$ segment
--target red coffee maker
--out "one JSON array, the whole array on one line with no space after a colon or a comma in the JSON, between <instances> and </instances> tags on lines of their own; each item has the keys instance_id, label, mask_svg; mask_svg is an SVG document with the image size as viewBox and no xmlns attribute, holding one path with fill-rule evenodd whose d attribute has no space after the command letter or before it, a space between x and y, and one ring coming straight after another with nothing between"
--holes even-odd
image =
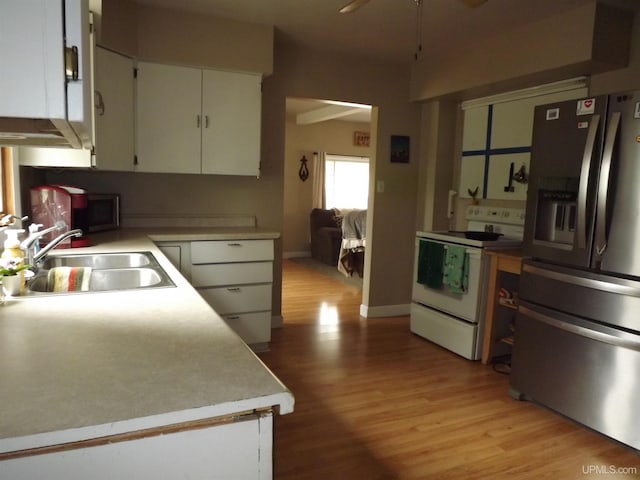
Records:
<instances>
[{"instance_id":1,"label":"red coffee maker","mask_svg":"<svg viewBox=\"0 0 640 480\"><path fill-rule=\"evenodd\" d=\"M90 245L90 241L87 236L88 218L88 202L87 191L82 188L65 185L44 185L34 187L30 189L32 219L34 223L42 225L41 229L48 228L61 221L68 225L66 229L57 231L44 235L41 239L44 245L65 231L79 228L85 234L81 237L74 237L61 242L57 248L66 248L85 247Z\"/></svg>"}]
</instances>

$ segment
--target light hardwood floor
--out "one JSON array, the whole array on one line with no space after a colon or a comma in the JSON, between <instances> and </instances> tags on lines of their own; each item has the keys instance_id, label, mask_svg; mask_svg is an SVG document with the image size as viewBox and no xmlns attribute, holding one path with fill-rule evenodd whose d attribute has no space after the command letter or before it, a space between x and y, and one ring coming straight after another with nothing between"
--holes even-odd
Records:
<instances>
[{"instance_id":1,"label":"light hardwood floor","mask_svg":"<svg viewBox=\"0 0 640 480\"><path fill-rule=\"evenodd\" d=\"M289 261L283 261L283 305L284 327L273 332L271 351L259 356L293 392L296 400L294 413L276 418L275 447L275 476L276 480L405 479L534 479L640 478L640 457L636 452L533 403L513 401L507 394L508 377L476 362L470 362L410 333L408 317L366 319L359 316L360 291ZM626 469L628 474L609 474L609 468Z\"/></svg>"}]
</instances>

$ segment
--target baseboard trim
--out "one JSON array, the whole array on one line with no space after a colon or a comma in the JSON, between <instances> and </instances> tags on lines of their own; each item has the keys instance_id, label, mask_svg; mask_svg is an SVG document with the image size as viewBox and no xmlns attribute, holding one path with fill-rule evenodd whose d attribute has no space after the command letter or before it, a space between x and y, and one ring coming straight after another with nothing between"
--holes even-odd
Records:
<instances>
[{"instance_id":1,"label":"baseboard trim","mask_svg":"<svg viewBox=\"0 0 640 480\"><path fill-rule=\"evenodd\" d=\"M360 306L360 316L367 318L371 318L388 317L410 315L410 308L411 304L388 305L372 307L362 304Z\"/></svg>"},{"instance_id":2,"label":"baseboard trim","mask_svg":"<svg viewBox=\"0 0 640 480\"><path fill-rule=\"evenodd\" d=\"M282 328L284 323L282 315L273 315L271 318L271 328Z\"/></svg>"},{"instance_id":3,"label":"baseboard trim","mask_svg":"<svg viewBox=\"0 0 640 480\"><path fill-rule=\"evenodd\" d=\"M283 256L282 254L283 259L300 258L307 258L311 257L311 255L310 251L297 251L292 252L283 252Z\"/></svg>"}]
</instances>

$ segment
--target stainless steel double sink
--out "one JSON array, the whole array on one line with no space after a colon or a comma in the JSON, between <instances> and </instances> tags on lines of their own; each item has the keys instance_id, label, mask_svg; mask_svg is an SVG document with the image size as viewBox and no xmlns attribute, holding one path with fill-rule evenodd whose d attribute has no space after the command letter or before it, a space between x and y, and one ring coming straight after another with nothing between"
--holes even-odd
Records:
<instances>
[{"instance_id":1,"label":"stainless steel double sink","mask_svg":"<svg viewBox=\"0 0 640 480\"><path fill-rule=\"evenodd\" d=\"M46 258L33 278L27 282L27 295L44 295L69 294L166 287L176 286L159 264L151 252L125 252L121 253L56 255ZM87 290L61 291L54 291L50 274L51 269L59 267L91 267L90 276Z\"/></svg>"}]
</instances>

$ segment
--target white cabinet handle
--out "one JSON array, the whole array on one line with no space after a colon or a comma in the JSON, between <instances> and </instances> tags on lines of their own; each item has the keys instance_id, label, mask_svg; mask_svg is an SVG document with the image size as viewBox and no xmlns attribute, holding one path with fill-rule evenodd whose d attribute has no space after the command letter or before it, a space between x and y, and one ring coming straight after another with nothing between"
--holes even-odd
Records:
<instances>
[{"instance_id":1,"label":"white cabinet handle","mask_svg":"<svg viewBox=\"0 0 640 480\"><path fill-rule=\"evenodd\" d=\"M232 288L228 288L226 289L230 292L241 292L241 288L237 287L233 287Z\"/></svg>"},{"instance_id":2,"label":"white cabinet handle","mask_svg":"<svg viewBox=\"0 0 640 480\"><path fill-rule=\"evenodd\" d=\"M226 245L229 245L227 246L234 247L239 247L243 245L240 243L230 243Z\"/></svg>"}]
</instances>

